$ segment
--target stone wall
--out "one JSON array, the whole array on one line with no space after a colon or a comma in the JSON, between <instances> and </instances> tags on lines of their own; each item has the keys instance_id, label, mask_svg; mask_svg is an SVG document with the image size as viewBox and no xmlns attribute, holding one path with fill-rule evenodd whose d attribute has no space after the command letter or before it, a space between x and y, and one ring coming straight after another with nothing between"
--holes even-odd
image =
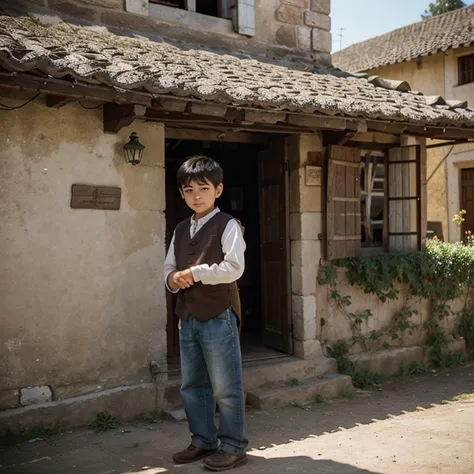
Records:
<instances>
[{"instance_id":1,"label":"stone wall","mask_svg":"<svg viewBox=\"0 0 474 474\"><path fill-rule=\"evenodd\" d=\"M392 319L396 312L407 306L419 313L412 316L411 321L420 325L420 329L412 331L405 331L402 338L393 341L389 335L376 341L367 340L371 352L382 350L385 340L391 348L423 346L427 342L428 334L421 325L430 317L431 305L427 299L413 297L409 295L408 288L402 285L395 285L399 293L398 300L381 302L376 295L366 294L359 286L351 286L347 278L347 270L339 268L337 276L337 288L342 296L350 296L352 303L346 310L351 313L359 313L369 309L374 315L359 327L361 332L367 339L371 331L383 331L390 327ZM362 343L353 344L352 338L353 334L348 317L331 297L331 288L317 284L316 296L317 306L317 336L323 348L329 346L333 347L340 343L347 343L350 347L350 354L360 354L368 351ZM440 322L441 327L449 332L455 328L457 323L457 316L451 315ZM465 302L464 296L458 300L448 302L450 308L454 313L461 311Z\"/></svg>"},{"instance_id":2,"label":"stone wall","mask_svg":"<svg viewBox=\"0 0 474 474\"><path fill-rule=\"evenodd\" d=\"M288 141L288 151L290 176L289 181L290 203L289 201L290 219L291 263L294 351L296 356L308 359L320 355L320 346L317 337L317 331L316 280L322 254L320 235L323 231L322 196L322 190L320 186L307 186L305 178L306 165L321 166L323 157L322 139L320 134L293 136Z\"/></svg>"},{"instance_id":3,"label":"stone wall","mask_svg":"<svg viewBox=\"0 0 474 474\"><path fill-rule=\"evenodd\" d=\"M296 48L305 51L313 51L325 53L330 53L332 46L331 33L330 4L330 0L279 0L276 5L275 15L276 23L275 43L291 48ZM266 3L263 0L259 3ZM261 30L263 30L263 21ZM268 41L272 41L271 37Z\"/></svg>"},{"instance_id":4,"label":"stone wall","mask_svg":"<svg viewBox=\"0 0 474 474\"><path fill-rule=\"evenodd\" d=\"M6 0L9 11L30 12L46 23L56 20L54 16L64 20L90 24L102 25L117 33L126 30L136 34L154 39L161 37L193 43L214 48L221 48L233 51L242 51L257 55L285 58L292 55L296 57L326 64L330 63L331 41L330 0L255 0L255 36L247 37L236 33L232 20L208 16L142 0L37 0L30 2L23 0Z\"/></svg>"},{"instance_id":5,"label":"stone wall","mask_svg":"<svg viewBox=\"0 0 474 474\"><path fill-rule=\"evenodd\" d=\"M58 110L46 108L40 98L25 108L0 114L0 127L2 138L0 182L0 302L0 410L33 403L61 400L118 387L128 387L152 382L148 364L154 359L166 371L166 307L162 271L165 250L164 127L157 124L136 122L118 134L103 134L102 109L90 110L70 104ZM77 209L70 208L71 184L117 185L123 190L120 211ZM143 163L135 167L125 163L122 149L131 131L135 131L146 148ZM13 105L24 101L24 96L13 100L1 99Z\"/></svg>"}]
</instances>

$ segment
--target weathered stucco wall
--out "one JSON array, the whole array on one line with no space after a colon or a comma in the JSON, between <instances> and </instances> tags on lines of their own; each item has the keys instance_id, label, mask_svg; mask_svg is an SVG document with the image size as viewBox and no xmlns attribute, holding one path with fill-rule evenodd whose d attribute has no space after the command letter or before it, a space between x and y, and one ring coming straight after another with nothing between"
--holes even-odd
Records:
<instances>
[{"instance_id":1,"label":"weathered stucco wall","mask_svg":"<svg viewBox=\"0 0 474 474\"><path fill-rule=\"evenodd\" d=\"M448 212L447 179L447 170L446 157L452 150L452 146L428 149L427 172L428 207L427 211L428 221L435 222L441 222L443 231L443 236L444 240L448 240L449 225Z\"/></svg>"},{"instance_id":2,"label":"weathered stucco wall","mask_svg":"<svg viewBox=\"0 0 474 474\"><path fill-rule=\"evenodd\" d=\"M17 111L0 113L0 132L2 139L0 181L0 299L1 303L0 320L0 398L6 402L0 408L9 408L18 403L18 390L30 386L50 386L55 400L114 387L150 382L149 362L153 359L166 364L165 307L164 288L161 273L165 250L164 138L164 129L161 125L136 122L116 135L102 133L102 109L86 110L76 105L68 105L58 110L46 108L39 100ZM71 187L73 183L120 186L122 190L121 210L116 211L70 209ZM146 148L144 161L137 167L125 164L122 149L131 131L136 131Z\"/></svg>"},{"instance_id":3,"label":"weathered stucco wall","mask_svg":"<svg viewBox=\"0 0 474 474\"><path fill-rule=\"evenodd\" d=\"M438 148L428 149L427 170L428 182L427 186L428 198L428 220L442 223L444 240L454 242L461 238L459 229L452 221L452 216L460 210L462 206L460 194L460 169L474 166L474 145L463 144ZM471 107L474 103L474 83L459 85L458 70L458 57L474 53L474 47L450 50L443 54L425 57L418 61L414 60L404 63L387 66L372 70L368 74L375 74L385 77L408 81L413 90L418 90L428 95L440 95L447 99L467 100Z\"/></svg>"},{"instance_id":4,"label":"weathered stucco wall","mask_svg":"<svg viewBox=\"0 0 474 474\"><path fill-rule=\"evenodd\" d=\"M445 83L445 64L443 55L424 56L420 61L414 60L402 63L382 67L368 71L369 75L377 75L385 78L401 80L407 81L410 85L412 90L420 91L427 95L444 95Z\"/></svg>"}]
</instances>

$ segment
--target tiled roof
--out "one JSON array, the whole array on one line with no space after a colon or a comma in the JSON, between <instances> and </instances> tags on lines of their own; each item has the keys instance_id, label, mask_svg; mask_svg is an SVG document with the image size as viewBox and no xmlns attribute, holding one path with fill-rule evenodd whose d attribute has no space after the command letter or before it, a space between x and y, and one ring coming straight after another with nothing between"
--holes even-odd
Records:
<instances>
[{"instance_id":1,"label":"tiled roof","mask_svg":"<svg viewBox=\"0 0 474 474\"><path fill-rule=\"evenodd\" d=\"M350 72L358 72L367 71L381 66L404 62L423 56L444 52L450 49L469 46L474 43L474 5L441 15L395 30L383 35L355 44L332 55L334 65Z\"/></svg>"},{"instance_id":2,"label":"tiled roof","mask_svg":"<svg viewBox=\"0 0 474 474\"><path fill-rule=\"evenodd\" d=\"M46 26L27 17L0 16L0 68L9 72L24 72L45 75L56 78L68 77L84 83L99 84L117 88L201 99L219 103L304 113L314 113L350 117L407 122L419 125L464 126L474 127L474 112L461 102L447 102L440 98L427 97L417 93L403 91L406 84L380 80L373 81L347 74L335 69L316 69L307 65L281 65L211 51L200 48L115 35L100 27L79 27L64 23Z\"/></svg>"}]
</instances>

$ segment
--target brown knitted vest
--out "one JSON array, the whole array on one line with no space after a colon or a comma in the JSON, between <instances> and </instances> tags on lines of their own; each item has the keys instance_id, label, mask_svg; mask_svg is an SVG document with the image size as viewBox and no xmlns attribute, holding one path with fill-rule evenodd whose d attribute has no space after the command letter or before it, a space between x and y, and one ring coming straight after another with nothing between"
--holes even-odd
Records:
<instances>
[{"instance_id":1,"label":"brown knitted vest","mask_svg":"<svg viewBox=\"0 0 474 474\"><path fill-rule=\"evenodd\" d=\"M190 219L181 222L177 227L175 233L175 253L177 270L181 271L200 264L220 264L224 259L221 241L223 233L228 223L233 217L220 211L202 226L192 239L190 235ZM209 321L230 308L234 311L241 321L241 314L240 298L236 282L228 284L206 285L198 282L189 288L179 291L176 309L176 314L182 319L192 316L199 321Z\"/></svg>"}]
</instances>

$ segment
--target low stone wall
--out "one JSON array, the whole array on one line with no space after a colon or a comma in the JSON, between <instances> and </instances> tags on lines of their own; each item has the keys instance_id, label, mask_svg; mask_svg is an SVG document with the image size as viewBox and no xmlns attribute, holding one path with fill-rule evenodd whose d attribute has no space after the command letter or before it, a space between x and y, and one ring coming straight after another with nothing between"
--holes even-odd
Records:
<instances>
[{"instance_id":1,"label":"low stone wall","mask_svg":"<svg viewBox=\"0 0 474 474\"><path fill-rule=\"evenodd\" d=\"M352 304L344 309L331 297L332 288L326 285L316 284L316 298L317 304L316 319L317 337L321 342L323 350L344 343L348 345L350 355L356 356L365 353L372 353L386 349L421 347L427 342L429 335L422 325L429 319L431 312L431 302L427 299L415 297L410 294L407 286L399 284L395 285L398 292L398 299L383 302L375 295L365 293L360 287L351 285L347 277L349 272L345 269L337 269L337 288L341 296L349 296ZM384 332L391 327L394 314L406 308L414 312L410 320L418 325L418 329L406 330L396 339L392 339L390 333L373 340L369 336L372 331ZM370 309L372 315L360 325L360 333L355 333L351 326L351 321L348 315L360 313ZM446 317L439 322L442 328L449 333L453 332L456 327L457 316L455 314ZM459 313L464 306L466 294L457 300L447 302L452 313ZM354 342L353 335L366 337L366 344L359 342Z\"/></svg>"}]
</instances>

